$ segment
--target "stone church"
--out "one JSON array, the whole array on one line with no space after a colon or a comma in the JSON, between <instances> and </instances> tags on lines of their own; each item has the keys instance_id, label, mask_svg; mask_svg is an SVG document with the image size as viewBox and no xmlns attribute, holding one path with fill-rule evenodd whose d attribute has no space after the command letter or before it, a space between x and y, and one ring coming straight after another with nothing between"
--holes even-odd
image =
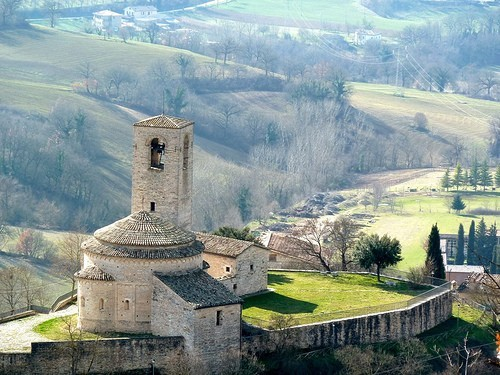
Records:
<instances>
[{"instance_id":1,"label":"stone church","mask_svg":"<svg viewBox=\"0 0 500 375\"><path fill-rule=\"evenodd\" d=\"M268 255L266 248L241 241L214 241L221 246L210 246L216 249L205 255L205 246L191 230L192 212L193 154L193 121L162 115L134 123L134 150L132 174L132 214L96 231L93 237L82 244L84 259L82 269L76 274L78 282L78 325L83 330L97 332L146 333L159 336L180 336L184 338L185 353L209 372L215 372L227 363L229 355L232 366L239 364L241 332L241 299L238 295L255 292L266 288ZM224 277L211 276L206 270L211 267L210 263L222 268L227 263L235 268L230 278L236 286L236 279L243 294L223 283ZM205 235L204 240L213 244L215 236ZM236 267L238 255L245 261ZM241 268L243 277L235 278ZM211 261L204 260L207 255Z\"/></svg>"}]
</instances>

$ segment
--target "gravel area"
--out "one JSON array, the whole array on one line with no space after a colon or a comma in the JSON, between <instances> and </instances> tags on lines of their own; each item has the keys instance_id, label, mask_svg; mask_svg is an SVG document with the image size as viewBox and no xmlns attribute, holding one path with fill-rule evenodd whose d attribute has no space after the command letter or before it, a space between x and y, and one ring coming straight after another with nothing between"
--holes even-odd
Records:
<instances>
[{"instance_id":1,"label":"gravel area","mask_svg":"<svg viewBox=\"0 0 500 375\"><path fill-rule=\"evenodd\" d=\"M13 321L0 324L0 352L31 352L31 342L52 341L33 331L34 327L43 322L51 319L57 317L72 315L77 313L77 305L71 305L71 306L62 310L53 313L45 314L41 314Z\"/></svg>"}]
</instances>

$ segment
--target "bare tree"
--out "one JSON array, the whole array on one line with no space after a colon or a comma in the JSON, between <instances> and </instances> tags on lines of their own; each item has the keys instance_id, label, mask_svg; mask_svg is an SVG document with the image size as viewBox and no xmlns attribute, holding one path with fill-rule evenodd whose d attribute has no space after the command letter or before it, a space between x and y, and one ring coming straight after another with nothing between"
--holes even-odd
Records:
<instances>
[{"instance_id":1,"label":"bare tree","mask_svg":"<svg viewBox=\"0 0 500 375\"><path fill-rule=\"evenodd\" d=\"M345 216L339 216L329 228L330 230L327 238L333 247L335 253L339 255L341 259L341 271L347 271L347 266L354 261L351 253L354 248L356 241L360 235L360 225L350 218Z\"/></svg>"},{"instance_id":2,"label":"bare tree","mask_svg":"<svg viewBox=\"0 0 500 375\"><path fill-rule=\"evenodd\" d=\"M56 20L61 6L59 2L57 1L56 1L49 0L44 2L44 7L46 12L47 12L50 23L50 27L53 28L55 27Z\"/></svg>"},{"instance_id":3,"label":"bare tree","mask_svg":"<svg viewBox=\"0 0 500 375\"><path fill-rule=\"evenodd\" d=\"M176 63L179 67L181 75L181 78L183 79L185 78L190 67L194 64L194 60L189 56L185 54L180 54L175 57L175 61Z\"/></svg>"},{"instance_id":4,"label":"bare tree","mask_svg":"<svg viewBox=\"0 0 500 375\"><path fill-rule=\"evenodd\" d=\"M108 81L108 91L111 91L111 87L115 87L115 96L118 97L120 96L120 87L125 83L130 83L133 81L133 77L131 73L127 70L123 68L119 67L115 67L110 69L107 73Z\"/></svg>"},{"instance_id":5,"label":"bare tree","mask_svg":"<svg viewBox=\"0 0 500 375\"><path fill-rule=\"evenodd\" d=\"M11 311L14 311L22 297L21 283L19 277L19 269L16 267L10 267L0 270L0 300L4 301L9 307Z\"/></svg>"},{"instance_id":6,"label":"bare tree","mask_svg":"<svg viewBox=\"0 0 500 375\"><path fill-rule=\"evenodd\" d=\"M296 227L293 232L293 236L301 240L299 243L303 252L309 256L316 258L322 266L325 271L332 271L332 258L334 254L334 250L333 246L325 241L331 234L332 228L332 223L329 221L320 221L317 219L308 219L303 225Z\"/></svg>"},{"instance_id":7,"label":"bare tree","mask_svg":"<svg viewBox=\"0 0 500 375\"><path fill-rule=\"evenodd\" d=\"M58 258L55 264L61 274L72 281L72 291L75 290L75 286L76 280L74 275L79 270L80 270L83 259L83 255L81 248L82 243L86 240L87 236L79 233L72 233L65 236L57 245L58 249L59 249Z\"/></svg>"},{"instance_id":8,"label":"bare tree","mask_svg":"<svg viewBox=\"0 0 500 375\"><path fill-rule=\"evenodd\" d=\"M80 64L78 69L85 81L85 85L87 93L90 93L90 87L89 89L91 79L94 78L95 71L90 61L85 61Z\"/></svg>"},{"instance_id":9,"label":"bare tree","mask_svg":"<svg viewBox=\"0 0 500 375\"><path fill-rule=\"evenodd\" d=\"M223 135L225 136L230 123L231 118L236 115L242 112L242 110L239 106L238 104L226 103L224 103L221 107L219 113L220 120L216 123L223 129Z\"/></svg>"},{"instance_id":10,"label":"bare tree","mask_svg":"<svg viewBox=\"0 0 500 375\"><path fill-rule=\"evenodd\" d=\"M21 5L22 4L22 0L0 0L0 14L3 26L7 25L14 22L14 15L17 10Z\"/></svg>"},{"instance_id":11,"label":"bare tree","mask_svg":"<svg viewBox=\"0 0 500 375\"><path fill-rule=\"evenodd\" d=\"M492 88L496 86L498 82L495 75L492 71L488 71L479 77L479 81L480 89L482 90L486 90L488 98L489 97L491 97L491 92Z\"/></svg>"}]
</instances>

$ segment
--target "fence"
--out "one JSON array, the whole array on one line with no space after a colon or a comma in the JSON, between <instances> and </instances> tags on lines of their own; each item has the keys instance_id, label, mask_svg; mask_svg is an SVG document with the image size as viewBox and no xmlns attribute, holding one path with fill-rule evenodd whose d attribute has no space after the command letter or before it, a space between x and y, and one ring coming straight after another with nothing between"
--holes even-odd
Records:
<instances>
[{"instance_id":1,"label":"fence","mask_svg":"<svg viewBox=\"0 0 500 375\"><path fill-rule=\"evenodd\" d=\"M408 300L386 304L382 304L373 306L368 306L360 308L347 310L318 313L319 314L294 314L291 323L293 325L301 325L346 318L349 317L355 317L397 310L406 309L435 297L451 289L451 283L445 280L428 277L422 277L419 283L420 285L432 287L432 289L426 291ZM402 271L390 269L385 269L382 276L407 282L415 282L409 280L410 273ZM277 322L250 317L243 315L242 318L247 323L264 328L269 328L275 326ZM369 272L358 272L362 274L367 274L376 275ZM294 273L298 270L292 270Z\"/></svg>"},{"instance_id":2,"label":"fence","mask_svg":"<svg viewBox=\"0 0 500 375\"><path fill-rule=\"evenodd\" d=\"M47 314L52 311L56 311L66 304L71 300L76 297L76 290L64 294L58 297L54 302L50 308L42 306L36 305L30 305L26 307L11 310L4 312L0 312L0 323L4 321L13 320L9 317L14 317L17 315L24 316L23 313L27 313L31 311L39 313Z\"/></svg>"}]
</instances>

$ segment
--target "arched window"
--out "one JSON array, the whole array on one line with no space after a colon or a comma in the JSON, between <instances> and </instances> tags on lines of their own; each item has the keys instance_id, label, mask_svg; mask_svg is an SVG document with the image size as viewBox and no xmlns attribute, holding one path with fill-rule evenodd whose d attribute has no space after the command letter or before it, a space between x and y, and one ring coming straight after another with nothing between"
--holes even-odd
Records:
<instances>
[{"instance_id":1,"label":"arched window","mask_svg":"<svg viewBox=\"0 0 500 375\"><path fill-rule=\"evenodd\" d=\"M185 171L188 167L189 151L189 136L187 135L185 135L183 149L183 168Z\"/></svg>"},{"instance_id":2,"label":"arched window","mask_svg":"<svg viewBox=\"0 0 500 375\"><path fill-rule=\"evenodd\" d=\"M151 142L151 167L154 168L163 169L164 165L162 159L163 154L164 156L165 150L165 144L163 143L159 143L159 139L158 138L154 138Z\"/></svg>"},{"instance_id":3,"label":"arched window","mask_svg":"<svg viewBox=\"0 0 500 375\"><path fill-rule=\"evenodd\" d=\"M102 297L99 301L99 310L102 310L100 311L104 310L104 300Z\"/></svg>"},{"instance_id":4,"label":"arched window","mask_svg":"<svg viewBox=\"0 0 500 375\"><path fill-rule=\"evenodd\" d=\"M124 301L124 309L126 310L130 310L130 302L128 299Z\"/></svg>"}]
</instances>

